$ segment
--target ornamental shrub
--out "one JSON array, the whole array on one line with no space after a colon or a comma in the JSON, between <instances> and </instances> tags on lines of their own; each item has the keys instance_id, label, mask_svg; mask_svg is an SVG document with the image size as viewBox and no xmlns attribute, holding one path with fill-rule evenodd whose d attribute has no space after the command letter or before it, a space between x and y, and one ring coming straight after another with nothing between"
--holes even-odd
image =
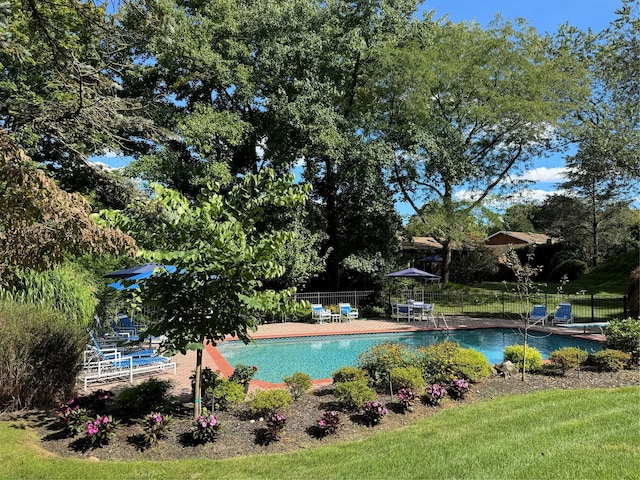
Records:
<instances>
[{"instance_id":1,"label":"ornamental shrub","mask_svg":"<svg viewBox=\"0 0 640 480\"><path fill-rule=\"evenodd\" d=\"M379 423L383 417L387 414L387 411L381 403L377 401L369 401L362 404L361 408L366 422L369 426L373 426Z\"/></svg>"},{"instance_id":2,"label":"ornamental shrub","mask_svg":"<svg viewBox=\"0 0 640 480\"><path fill-rule=\"evenodd\" d=\"M572 258L562 262L550 272L549 279L552 281L560 281L565 275L567 279L572 281L577 279L586 273L588 269L588 265L583 261L576 258Z\"/></svg>"},{"instance_id":3,"label":"ornamental shrub","mask_svg":"<svg viewBox=\"0 0 640 480\"><path fill-rule=\"evenodd\" d=\"M422 376L422 372L420 368L416 366L409 366L405 367L399 367L392 369L390 373L392 386L393 390L405 389L406 388L414 390L422 390L425 384L424 380Z\"/></svg>"},{"instance_id":4,"label":"ornamental shrub","mask_svg":"<svg viewBox=\"0 0 640 480\"><path fill-rule=\"evenodd\" d=\"M522 369L524 364L527 372L532 372L539 371L542 366L542 355L538 350L531 346L527 346L526 353L526 359L523 363L524 357L524 345L509 345L503 351L504 361L511 361L517 368Z\"/></svg>"},{"instance_id":5,"label":"ornamental shrub","mask_svg":"<svg viewBox=\"0 0 640 480\"><path fill-rule=\"evenodd\" d=\"M86 424L89 419L87 410L81 406L81 401L77 398L72 398L66 403L60 405L56 413L63 425L65 432L70 436L74 436L82 431L86 428Z\"/></svg>"},{"instance_id":6,"label":"ornamental shrub","mask_svg":"<svg viewBox=\"0 0 640 480\"><path fill-rule=\"evenodd\" d=\"M353 381L362 381L367 382L368 380L367 372L363 369L349 366L343 366L336 371L332 373L332 378L334 383L348 382Z\"/></svg>"},{"instance_id":7,"label":"ornamental shrub","mask_svg":"<svg viewBox=\"0 0 640 480\"><path fill-rule=\"evenodd\" d=\"M636 364L640 362L640 319L627 318L622 320L615 319L610 321L605 331L606 339L603 346L606 349L612 349L619 350L623 352L630 353Z\"/></svg>"},{"instance_id":8,"label":"ornamental shrub","mask_svg":"<svg viewBox=\"0 0 640 480\"><path fill-rule=\"evenodd\" d=\"M440 404L441 400L445 397L447 393L445 389L441 386L437 384L428 384L425 390L424 401L431 406L435 406Z\"/></svg>"},{"instance_id":9,"label":"ornamental shrub","mask_svg":"<svg viewBox=\"0 0 640 480\"><path fill-rule=\"evenodd\" d=\"M387 341L370 347L358 356L358 363L361 368L366 371L374 387L379 388L384 388L388 385L390 372L395 368L411 366L421 366L420 360L418 352L415 348L404 344L391 342Z\"/></svg>"},{"instance_id":10,"label":"ornamental shrub","mask_svg":"<svg viewBox=\"0 0 640 480\"><path fill-rule=\"evenodd\" d=\"M168 404L170 400L169 394L173 383L169 380L161 380L154 378L149 378L137 385L125 387L119 393L113 401L112 409L119 417L129 419L140 418L147 412L160 410Z\"/></svg>"},{"instance_id":11,"label":"ornamental shrub","mask_svg":"<svg viewBox=\"0 0 640 480\"><path fill-rule=\"evenodd\" d=\"M172 429L173 421L172 417L169 415L163 414L156 412L152 412L141 421L141 426L143 430L143 439L146 446L150 447L157 444L160 439L167 437L168 432Z\"/></svg>"},{"instance_id":12,"label":"ornamental shrub","mask_svg":"<svg viewBox=\"0 0 640 480\"><path fill-rule=\"evenodd\" d=\"M551 352L549 359L552 364L562 370L562 374L565 375L566 371L570 369L577 368L587 360L589 356L587 352L577 347L564 347Z\"/></svg>"},{"instance_id":13,"label":"ornamental shrub","mask_svg":"<svg viewBox=\"0 0 640 480\"><path fill-rule=\"evenodd\" d=\"M345 408L349 410L355 411L365 402L374 400L376 396L374 391L369 387L366 381L359 380L359 381L340 382L336 383L334 393L337 399L342 402Z\"/></svg>"},{"instance_id":14,"label":"ornamental shrub","mask_svg":"<svg viewBox=\"0 0 640 480\"><path fill-rule=\"evenodd\" d=\"M603 371L616 372L624 369L631 359L631 354L617 350L611 349L604 349L590 356L589 362L599 371Z\"/></svg>"},{"instance_id":15,"label":"ornamental shrub","mask_svg":"<svg viewBox=\"0 0 640 480\"><path fill-rule=\"evenodd\" d=\"M192 435L193 440L201 443L214 442L221 427L216 416L208 413L207 409L203 407L201 414L197 419L193 420L192 425L189 430Z\"/></svg>"},{"instance_id":16,"label":"ornamental shrub","mask_svg":"<svg viewBox=\"0 0 640 480\"><path fill-rule=\"evenodd\" d=\"M451 383L448 389L449 395L454 399L463 399L469 391L469 383L464 379L454 379Z\"/></svg>"},{"instance_id":17,"label":"ornamental shrub","mask_svg":"<svg viewBox=\"0 0 640 480\"><path fill-rule=\"evenodd\" d=\"M238 383L229 380L223 377L218 377L215 383L215 386L210 394L211 398L210 402L215 402L215 409L223 411L232 410L245 400L246 395L244 386Z\"/></svg>"},{"instance_id":18,"label":"ornamental shrub","mask_svg":"<svg viewBox=\"0 0 640 480\"><path fill-rule=\"evenodd\" d=\"M8 301L0 301L0 411L11 411L19 409L46 408L71 398L76 388L76 381L82 369L82 357L86 342L86 331L81 325L46 307L15 303Z\"/></svg>"},{"instance_id":19,"label":"ornamental shrub","mask_svg":"<svg viewBox=\"0 0 640 480\"><path fill-rule=\"evenodd\" d=\"M108 444L115 434L120 422L107 415L101 416L99 415L93 420L86 422L86 438L90 441L92 446L96 447Z\"/></svg>"},{"instance_id":20,"label":"ornamental shrub","mask_svg":"<svg viewBox=\"0 0 640 480\"><path fill-rule=\"evenodd\" d=\"M420 349L423 368L423 375L427 383L432 384L448 384L456 376L455 359L460 347L458 343L452 341L446 340L431 344L425 348Z\"/></svg>"},{"instance_id":21,"label":"ornamental shrub","mask_svg":"<svg viewBox=\"0 0 640 480\"><path fill-rule=\"evenodd\" d=\"M293 401L291 394L288 390L280 389L273 389L271 390L259 390L253 393L248 402L249 410L251 414L266 417L277 412L285 412Z\"/></svg>"},{"instance_id":22,"label":"ornamental shrub","mask_svg":"<svg viewBox=\"0 0 640 480\"><path fill-rule=\"evenodd\" d=\"M341 424L341 420L340 413L336 411L325 411L321 413L321 418L317 421L317 425L323 434L335 434Z\"/></svg>"},{"instance_id":23,"label":"ornamental shrub","mask_svg":"<svg viewBox=\"0 0 640 480\"><path fill-rule=\"evenodd\" d=\"M254 366L249 366L242 364L235 364L234 370L232 374L229 378L230 381L238 383L244 386L248 385L250 381L258 370L258 367Z\"/></svg>"},{"instance_id":24,"label":"ornamental shrub","mask_svg":"<svg viewBox=\"0 0 640 480\"><path fill-rule=\"evenodd\" d=\"M285 383L289 388L294 400L297 400L304 393L311 388L312 384L312 380L310 376L305 373L301 372L296 372L289 376L285 376L283 379Z\"/></svg>"},{"instance_id":25,"label":"ornamental shrub","mask_svg":"<svg viewBox=\"0 0 640 480\"><path fill-rule=\"evenodd\" d=\"M279 441L284 433L286 424L286 420L284 416L275 412L273 412L268 414L266 422L266 430L265 439L268 443L274 441Z\"/></svg>"},{"instance_id":26,"label":"ornamental shrub","mask_svg":"<svg viewBox=\"0 0 640 480\"><path fill-rule=\"evenodd\" d=\"M403 410L408 411L413 411L413 405L417 395L416 391L411 388L402 388L397 391L398 397Z\"/></svg>"},{"instance_id":27,"label":"ornamental shrub","mask_svg":"<svg viewBox=\"0 0 640 480\"><path fill-rule=\"evenodd\" d=\"M481 352L472 349L460 348L454 354L452 369L454 376L465 379L473 383L476 383L491 376L492 369L487 359Z\"/></svg>"}]
</instances>

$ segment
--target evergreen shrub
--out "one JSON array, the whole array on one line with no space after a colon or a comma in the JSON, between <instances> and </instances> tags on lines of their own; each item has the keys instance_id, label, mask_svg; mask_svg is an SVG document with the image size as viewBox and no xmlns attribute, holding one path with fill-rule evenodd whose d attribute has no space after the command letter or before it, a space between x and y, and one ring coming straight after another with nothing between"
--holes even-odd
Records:
<instances>
[{"instance_id":1,"label":"evergreen shrub","mask_svg":"<svg viewBox=\"0 0 640 480\"><path fill-rule=\"evenodd\" d=\"M510 361L518 368L522 370L524 364L526 372L534 372L539 371L542 367L542 355L538 350L531 346L527 346L526 353L526 360L524 357L524 345L509 345L503 351L504 361Z\"/></svg>"},{"instance_id":2,"label":"evergreen shrub","mask_svg":"<svg viewBox=\"0 0 640 480\"><path fill-rule=\"evenodd\" d=\"M375 400L376 396L375 392L369 387L366 381L359 380L360 381L336 382L334 393L337 399L344 404L345 408L349 410L357 410L366 402Z\"/></svg>"},{"instance_id":3,"label":"evergreen shrub","mask_svg":"<svg viewBox=\"0 0 640 480\"><path fill-rule=\"evenodd\" d=\"M266 417L272 414L286 411L292 402L293 398L288 390L280 389L274 389L272 390L258 390L252 394L248 402L249 410L251 414Z\"/></svg>"},{"instance_id":4,"label":"evergreen shrub","mask_svg":"<svg viewBox=\"0 0 640 480\"><path fill-rule=\"evenodd\" d=\"M563 347L550 353L549 359L551 363L561 369L563 375L570 369L576 368L583 364L588 359L589 353L577 347Z\"/></svg>"},{"instance_id":5,"label":"evergreen shrub","mask_svg":"<svg viewBox=\"0 0 640 480\"><path fill-rule=\"evenodd\" d=\"M619 350L609 349L605 349L590 356L589 361L598 371L603 371L616 372L624 369L631 359L631 354Z\"/></svg>"}]
</instances>

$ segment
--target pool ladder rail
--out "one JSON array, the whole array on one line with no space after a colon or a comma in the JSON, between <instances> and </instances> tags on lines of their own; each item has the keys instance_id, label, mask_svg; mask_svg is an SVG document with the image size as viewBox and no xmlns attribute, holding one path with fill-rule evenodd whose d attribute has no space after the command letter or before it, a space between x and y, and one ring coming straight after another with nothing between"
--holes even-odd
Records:
<instances>
[{"instance_id":1,"label":"pool ladder rail","mask_svg":"<svg viewBox=\"0 0 640 480\"><path fill-rule=\"evenodd\" d=\"M441 320L444 325L442 328L444 330L449 331L450 329L443 313L441 311L438 318L432 318L433 322L434 325L436 329L441 329L440 324Z\"/></svg>"}]
</instances>

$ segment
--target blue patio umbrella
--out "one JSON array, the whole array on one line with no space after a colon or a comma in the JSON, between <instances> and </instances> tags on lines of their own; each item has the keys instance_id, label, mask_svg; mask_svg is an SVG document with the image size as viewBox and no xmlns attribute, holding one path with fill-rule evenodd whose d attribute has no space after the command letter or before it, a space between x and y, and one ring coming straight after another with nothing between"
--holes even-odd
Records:
<instances>
[{"instance_id":1,"label":"blue patio umbrella","mask_svg":"<svg viewBox=\"0 0 640 480\"><path fill-rule=\"evenodd\" d=\"M148 263L140 266L108 273L102 276L106 278L120 278L127 279L127 281L133 281L145 279L151 277L156 268L165 268L167 272L172 273L176 271L176 267L169 265L163 265L155 263ZM125 286L120 280L107 285L118 290L133 289L139 288L139 284L135 283Z\"/></svg>"}]
</instances>

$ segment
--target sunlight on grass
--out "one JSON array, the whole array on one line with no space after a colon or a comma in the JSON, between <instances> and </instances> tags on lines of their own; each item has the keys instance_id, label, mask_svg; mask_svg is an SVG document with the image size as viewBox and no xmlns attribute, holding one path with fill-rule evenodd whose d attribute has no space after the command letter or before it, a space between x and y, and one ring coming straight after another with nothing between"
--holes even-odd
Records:
<instances>
[{"instance_id":1,"label":"sunlight on grass","mask_svg":"<svg viewBox=\"0 0 640 480\"><path fill-rule=\"evenodd\" d=\"M493 400L443 411L428 419L419 421L401 430L376 434L363 441L310 449L283 455L269 455L216 461L196 460L157 462L90 462L86 460L50 458L40 449L34 431L14 429L9 422L0 424L0 455L5 461L0 464L0 478L116 478L193 479L214 477L229 479L262 478L285 479L312 478L376 479L389 478L476 478L633 479L640 478L640 387L571 391L554 390L519 396L500 397Z\"/></svg>"}]
</instances>

